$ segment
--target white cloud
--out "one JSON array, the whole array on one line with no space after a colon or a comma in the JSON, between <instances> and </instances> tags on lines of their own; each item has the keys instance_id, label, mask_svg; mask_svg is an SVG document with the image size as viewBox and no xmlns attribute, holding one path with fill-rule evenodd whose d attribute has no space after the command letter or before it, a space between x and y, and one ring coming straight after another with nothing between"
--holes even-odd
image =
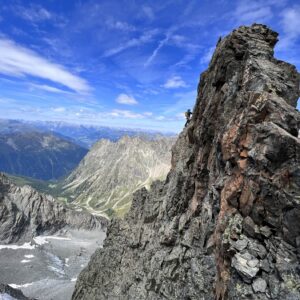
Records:
<instances>
[{"instance_id":1,"label":"white cloud","mask_svg":"<svg viewBox=\"0 0 300 300\"><path fill-rule=\"evenodd\" d=\"M64 107L56 107L51 109L55 112L62 113L66 111L66 108Z\"/></svg>"},{"instance_id":2,"label":"white cloud","mask_svg":"<svg viewBox=\"0 0 300 300\"><path fill-rule=\"evenodd\" d=\"M187 85L182 79L180 76L174 76L167 80L167 81L163 86L164 88L169 89L173 89L183 87L187 87Z\"/></svg>"},{"instance_id":3,"label":"white cloud","mask_svg":"<svg viewBox=\"0 0 300 300\"><path fill-rule=\"evenodd\" d=\"M144 112L143 114L146 116L150 117L154 114L151 112Z\"/></svg>"},{"instance_id":4,"label":"white cloud","mask_svg":"<svg viewBox=\"0 0 300 300\"><path fill-rule=\"evenodd\" d=\"M19 45L8 39L0 38L0 73L12 76L19 77L28 75L45 79L61 84L79 93L84 94L90 92L91 88L85 80L69 72L64 66L50 62L35 52Z\"/></svg>"},{"instance_id":5,"label":"white cloud","mask_svg":"<svg viewBox=\"0 0 300 300\"><path fill-rule=\"evenodd\" d=\"M279 40L278 47L279 50L285 50L290 47L292 47L294 43L300 36L300 6L296 6L285 9L282 13L280 18L282 18L280 23L282 24L283 29L284 33L283 37Z\"/></svg>"},{"instance_id":6,"label":"white cloud","mask_svg":"<svg viewBox=\"0 0 300 300\"><path fill-rule=\"evenodd\" d=\"M109 28L117 30L126 31L124 32L136 31L135 25L134 27L133 25L126 23L128 22L116 21L111 19L106 22L106 23Z\"/></svg>"},{"instance_id":7,"label":"white cloud","mask_svg":"<svg viewBox=\"0 0 300 300\"><path fill-rule=\"evenodd\" d=\"M132 96L127 95L128 94L123 94L118 95L117 99L116 97L116 102L122 104L129 105L133 105L138 104L137 100Z\"/></svg>"},{"instance_id":8,"label":"white cloud","mask_svg":"<svg viewBox=\"0 0 300 300\"><path fill-rule=\"evenodd\" d=\"M119 110L115 109L109 114L114 117L118 117L132 119L141 119L145 117L141 114L132 112L133 111L123 110Z\"/></svg>"}]
</instances>

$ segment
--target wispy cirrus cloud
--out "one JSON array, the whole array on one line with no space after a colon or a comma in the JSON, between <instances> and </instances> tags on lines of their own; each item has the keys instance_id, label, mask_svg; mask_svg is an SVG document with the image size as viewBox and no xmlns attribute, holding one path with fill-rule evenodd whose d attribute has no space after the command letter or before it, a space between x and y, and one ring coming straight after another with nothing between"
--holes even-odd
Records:
<instances>
[{"instance_id":1,"label":"wispy cirrus cloud","mask_svg":"<svg viewBox=\"0 0 300 300\"><path fill-rule=\"evenodd\" d=\"M239 1L233 13L233 16L236 20L239 25L247 24L248 25L254 22L260 22L264 23L272 19L275 13L274 10L277 7L282 7L286 4L287 0L255 0L251 1L243 0Z\"/></svg>"},{"instance_id":2,"label":"wispy cirrus cloud","mask_svg":"<svg viewBox=\"0 0 300 300\"><path fill-rule=\"evenodd\" d=\"M0 73L11 76L17 77L32 76L43 79L49 80L62 85L80 94L86 94L90 92L91 88L86 80L78 76L74 75L63 66L52 62L44 58L35 52L29 49L19 45L12 41L5 38L0 38Z\"/></svg>"},{"instance_id":3,"label":"wispy cirrus cloud","mask_svg":"<svg viewBox=\"0 0 300 300\"><path fill-rule=\"evenodd\" d=\"M48 92L60 94L74 94L68 91L62 90L58 88L51 86L43 84L44 85L34 84L31 83L30 85L30 89L37 89L42 90Z\"/></svg>"},{"instance_id":4,"label":"wispy cirrus cloud","mask_svg":"<svg viewBox=\"0 0 300 300\"><path fill-rule=\"evenodd\" d=\"M108 19L106 22L106 26L107 25L109 29L119 30L127 32L137 31L136 27L126 22L121 21L112 19Z\"/></svg>"},{"instance_id":5,"label":"wispy cirrus cloud","mask_svg":"<svg viewBox=\"0 0 300 300\"><path fill-rule=\"evenodd\" d=\"M182 87L187 87L187 85L183 79L179 76L174 76L170 78L169 78L163 86L164 88L169 89L174 89Z\"/></svg>"},{"instance_id":6,"label":"wispy cirrus cloud","mask_svg":"<svg viewBox=\"0 0 300 300\"><path fill-rule=\"evenodd\" d=\"M127 110L122 110L114 109L109 115L113 116L114 117L120 118L137 119L143 119L144 117L144 115Z\"/></svg>"},{"instance_id":7,"label":"wispy cirrus cloud","mask_svg":"<svg viewBox=\"0 0 300 300\"><path fill-rule=\"evenodd\" d=\"M29 6L13 5L12 8L15 14L26 20L33 22L39 22L47 20L50 20L53 16L53 14L43 7L39 5L34 5L32 4Z\"/></svg>"},{"instance_id":8,"label":"wispy cirrus cloud","mask_svg":"<svg viewBox=\"0 0 300 300\"><path fill-rule=\"evenodd\" d=\"M116 99L116 102L120 104L130 105L134 105L138 104L138 101L132 96L122 93L121 95L120 93Z\"/></svg>"},{"instance_id":9,"label":"wispy cirrus cloud","mask_svg":"<svg viewBox=\"0 0 300 300\"><path fill-rule=\"evenodd\" d=\"M117 54L121 52L130 48L135 47L151 42L156 34L158 33L158 30L157 29L153 29L145 32L140 37L134 38L131 39L126 42L121 44L121 45L114 48L108 50L104 52L104 57L109 57Z\"/></svg>"},{"instance_id":10,"label":"wispy cirrus cloud","mask_svg":"<svg viewBox=\"0 0 300 300\"><path fill-rule=\"evenodd\" d=\"M175 28L172 28L166 32L165 37L161 40L159 42L157 46L153 51L152 53L146 61L144 65L146 67L148 67L152 62L155 58L159 52L169 41L172 36L172 35L175 30Z\"/></svg>"}]
</instances>

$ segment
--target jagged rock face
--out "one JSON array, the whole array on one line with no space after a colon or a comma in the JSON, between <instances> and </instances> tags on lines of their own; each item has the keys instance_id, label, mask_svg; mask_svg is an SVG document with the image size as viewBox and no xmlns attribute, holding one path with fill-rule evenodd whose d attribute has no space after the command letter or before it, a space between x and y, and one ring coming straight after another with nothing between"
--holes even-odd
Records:
<instances>
[{"instance_id":1,"label":"jagged rock face","mask_svg":"<svg viewBox=\"0 0 300 300\"><path fill-rule=\"evenodd\" d=\"M159 137L152 139L144 137L133 137L125 136L116 142L103 139L96 143L78 166L63 183L63 194L67 196L75 203L93 212L105 214L109 216L116 214L120 216L124 215L129 209L132 199L132 194L137 190L143 187L148 187L155 180L159 179L164 180L170 170L171 158L171 148L175 141L175 138Z\"/></svg>"},{"instance_id":2,"label":"jagged rock face","mask_svg":"<svg viewBox=\"0 0 300 300\"><path fill-rule=\"evenodd\" d=\"M40 194L32 188L28 186L18 187L11 183L6 176L0 173L0 239L1 243L7 243L29 241L32 237L43 234L52 234L61 230L66 230L70 228L79 229L90 229L105 228L107 221L100 217L96 217L88 213L75 211L67 208L48 195Z\"/></svg>"},{"instance_id":3,"label":"jagged rock face","mask_svg":"<svg viewBox=\"0 0 300 300\"><path fill-rule=\"evenodd\" d=\"M300 141L297 136L300 123L300 117L295 105L299 95L299 75L294 66L273 58L273 48L277 40L277 34L265 26L256 24L250 27L241 27L219 42L207 71L202 74L192 121L181 134L173 150L172 167L165 183L155 183L149 193L144 188L136 193L131 209L124 220L114 220L110 225L104 247L95 253L88 266L80 275L73 296L74 300L93 299L299 299L300 265Z\"/></svg>"}]
</instances>

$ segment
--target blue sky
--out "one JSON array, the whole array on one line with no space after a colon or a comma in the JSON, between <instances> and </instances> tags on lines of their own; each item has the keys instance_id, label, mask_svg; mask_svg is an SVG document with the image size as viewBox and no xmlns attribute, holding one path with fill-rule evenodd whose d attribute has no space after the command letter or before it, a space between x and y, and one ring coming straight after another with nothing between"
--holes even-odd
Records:
<instances>
[{"instance_id":1,"label":"blue sky","mask_svg":"<svg viewBox=\"0 0 300 300\"><path fill-rule=\"evenodd\" d=\"M278 0L251 1L217 0L152 1L78 0L8 1L0 0L0 117L33 120L54 120L83 124L90 124L149 129L178 132L184 124L183 112L194 105L200 73L206 69L219 36L223 36L239 25L249 25L255 22L265 23L281 34L275 51L276 57L294 63L300 70L300 5L298 1Z\"/></svg>"}]
</instances>

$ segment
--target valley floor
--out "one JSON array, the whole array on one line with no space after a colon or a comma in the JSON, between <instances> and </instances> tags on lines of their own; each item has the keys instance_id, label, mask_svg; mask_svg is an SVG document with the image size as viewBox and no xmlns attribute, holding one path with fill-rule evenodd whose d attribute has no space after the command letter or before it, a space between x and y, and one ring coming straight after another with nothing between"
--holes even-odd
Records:
<instances>
[{"instance_id":1,"label":"valley floor","mask_svg":"<svg viewBox=\"0 0 300 300\"><path fill-rule=\"evenodd\" d=\"M90 257L97 248L102 247L103 241L105 237L105 233L101 231L95 231L73 230L62 236L42 236L34 238L30 243L26 243L22 245L0 245L0 282L8 284L12 287L22 290L25 295L29 297L33 297L40 300L67 300L71 298L77 277L82 269L86 266L89 261Z\"/></svg>"}]
</instances>

